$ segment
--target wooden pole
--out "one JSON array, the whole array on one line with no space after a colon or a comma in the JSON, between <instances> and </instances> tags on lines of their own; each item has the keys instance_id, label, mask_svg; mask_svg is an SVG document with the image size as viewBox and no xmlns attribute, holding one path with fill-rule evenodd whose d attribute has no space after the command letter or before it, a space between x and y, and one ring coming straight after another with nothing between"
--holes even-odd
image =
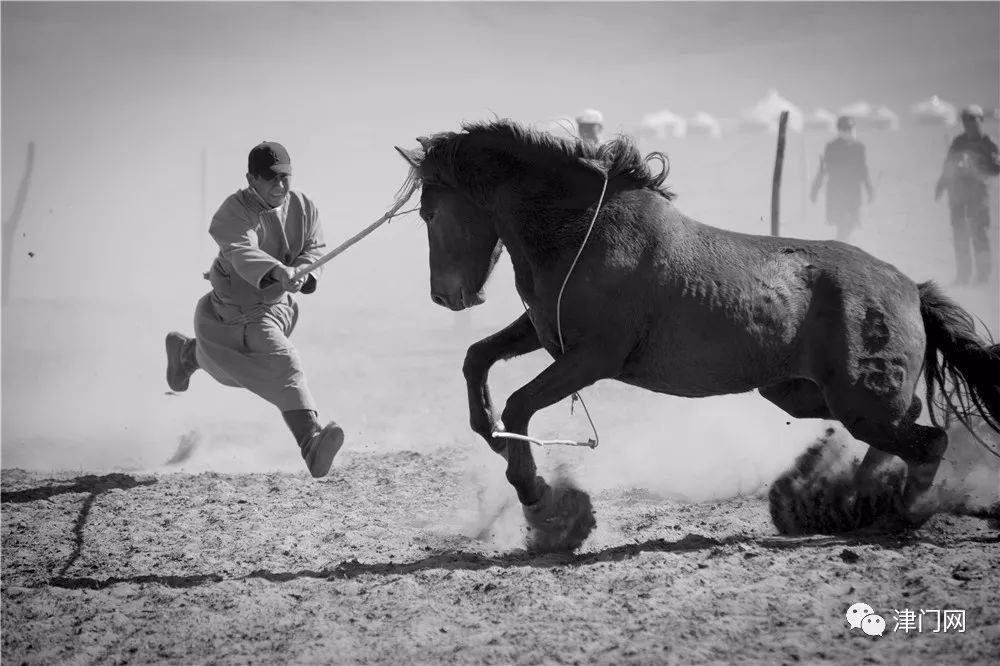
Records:
<instances>
[{"instance_id":1,"label":"wooden pole","mask_svg":"<svg viewBox=\"0 0 1000 666\"><path fill-rule=\"evenodd\" d=\"M805 127L801 133L801 170L800 205L800 223L807 223L808 207L809 173L807 138Z\"/></svg>"},{"instance_id":2,"label":"wooden pole","mask_svg":"<svg viewBox=\"0 0 1000 666\"><path fill-rule=\"evenodd\" d=\"M780 207L780 189L784 155L786 131L789 112L787 110L781 112L779 123L778 134L777 149L772 186L771 215L771 236L778 236L780 227L779 211Z\"/></svg>"},{"instance_id":3,"label":"wooden pole","mask_svg":"<svg viewBox=\"0 0 1000 666\"><path fill-rule=\"evenodd\" d=\"M394 216L397 211L405 204L416 190L417 185L413 184L409 189L386 214L354 236L329 252L315 262L301 267L295 272L294 279L302 278L340 254L353 245L361 240Z\"/></svg>"},{"instance_id":4,"label":"wooden pole","mask_svg":"<svg viewBox=\"0 0 1000 666\"><path fill-rule=\"evenodd\" d=\"M33 141L28 143L26 165L24 174L16 194L14 208L9 218L2 223L2 239L3 243L2 260L2 275L0 275L0 290L2 290L2 302L6 304L10 297L13 250L15 243L15 239L25 205L33 168L35 152L35 145Z\"/></svg>"}]
</instances>

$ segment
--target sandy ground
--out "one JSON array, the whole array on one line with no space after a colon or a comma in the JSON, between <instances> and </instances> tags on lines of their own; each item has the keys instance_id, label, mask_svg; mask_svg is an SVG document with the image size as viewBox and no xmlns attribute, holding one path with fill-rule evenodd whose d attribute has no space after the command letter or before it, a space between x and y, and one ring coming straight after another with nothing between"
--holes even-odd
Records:
<instances>
[{"instance_id":1,"label":"sandy ground","mask_svg":"<svg viewBox=\"0 0 1000 666\"><path fill-rule=\"evenodd\" d=\"M303 473L44 474L3 470L3 659L5 663L442 663L993 663L1000 643L1000 610L995 603L1000 570L1000 533L979 518L938 515L918 531L902 536L780 537L772 527L766 498L759 493L708 503L678 501L641 488L612 488L593 495L599 527L576 555L532 555L517 546L525 534L517 506L489 490L488 466L469 467L469 449L447 447L429 452L344 453L331 477L316 482ZM921 631L895 630L897 614L906 610L964 609L966 630L934 631L929 614ZM848 627L844 612L855 602L866 602L888 622L881 638Z\"/></svg>"}]
</instances>

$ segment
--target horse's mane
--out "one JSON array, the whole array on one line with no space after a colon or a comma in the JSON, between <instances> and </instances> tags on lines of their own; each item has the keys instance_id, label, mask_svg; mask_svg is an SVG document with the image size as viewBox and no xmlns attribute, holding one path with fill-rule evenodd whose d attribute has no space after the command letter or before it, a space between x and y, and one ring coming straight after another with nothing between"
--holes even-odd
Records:
<instances>
[{"instance_id":1,"label":"horse's mane","mask_svg":"<svg viewBox=\"0 0 1000 666\"><path fill-rule=\"evenodd\" d=\"M538 162L548 159L552 165L575 164L581 159L590 161L607 172L609 183L616 181L617 186L650 189L670 201L676 195L663 185L669 172L669 161L663 153L653 152L643 158L633 139L625 135L619 135L599 146L577 139L564 138L508 120L464 123L460 133L443 132L421 140L425 153L425 169L421 168L421 174L454 186L460 182L467 173L467 165L462 164L471 146L488 146L502 154L495 160L497 171L516 166L516 162L523 160ZM650 167L650 161L658 161L662 167L655 175Z\"/></svg>"}]
</instances>

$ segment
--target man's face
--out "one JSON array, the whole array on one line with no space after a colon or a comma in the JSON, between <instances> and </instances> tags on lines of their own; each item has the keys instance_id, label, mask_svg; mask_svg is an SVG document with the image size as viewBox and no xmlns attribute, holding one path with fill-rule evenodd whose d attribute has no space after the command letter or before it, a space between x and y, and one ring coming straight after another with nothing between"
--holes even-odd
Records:
<instances>
[{"instance_id":1,"label":"man's face","mask_svg":"<svg viewBox=\"0 0 1000 666\"><path fill-rule=\"evenodd\" d=\"M280 206L290 189L290 175L274 173L269 175L260 175L248 174L248 181L251 187L273 208Z\"/></svg>"},{"instance_id":2,"label":"man's face","mask_svg":"<svg viewBox=\"0 0 1000 666\"><path fill-rule=\"evenodd\" d=\"M972 136L977 136L981 134L982 119L975 115L963 115L962 120L965 131Z\"/></svg>"}]
</instances>

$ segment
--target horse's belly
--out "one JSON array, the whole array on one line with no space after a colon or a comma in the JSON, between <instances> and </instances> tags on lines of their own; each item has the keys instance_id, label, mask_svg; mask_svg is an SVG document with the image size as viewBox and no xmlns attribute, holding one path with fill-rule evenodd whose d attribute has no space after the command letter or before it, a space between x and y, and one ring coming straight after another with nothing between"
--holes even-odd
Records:
<instances>
[{"instance_id":1,"label":"horse's belly","mask_svg":"<svg viewBox=\"0 0 1000 666\"><path fill-rule=\"evenodd\" d=\"M696 377L677 377L651 376L645 373L625 373L617 379L624 383L655 392L683 397L705 397L728 394L743 393L757 388L759 384L730 378L716 381L710 380L704 376Z\"/></svg>"},{"instance_id":2,"label":"horse's belly","mask_svg":"<svg viewBox=\"0 0 1000 666\"><path fill-rule=\"evenodd\" d=\"M790 366L788 354L752 345L724 344L709 344L697 347L647 347L641 354L630 358L619 378L623 382L661 393L686 397L702 397L746 392L797 374L796 369Z\"/></svg>"}]
</instances>

